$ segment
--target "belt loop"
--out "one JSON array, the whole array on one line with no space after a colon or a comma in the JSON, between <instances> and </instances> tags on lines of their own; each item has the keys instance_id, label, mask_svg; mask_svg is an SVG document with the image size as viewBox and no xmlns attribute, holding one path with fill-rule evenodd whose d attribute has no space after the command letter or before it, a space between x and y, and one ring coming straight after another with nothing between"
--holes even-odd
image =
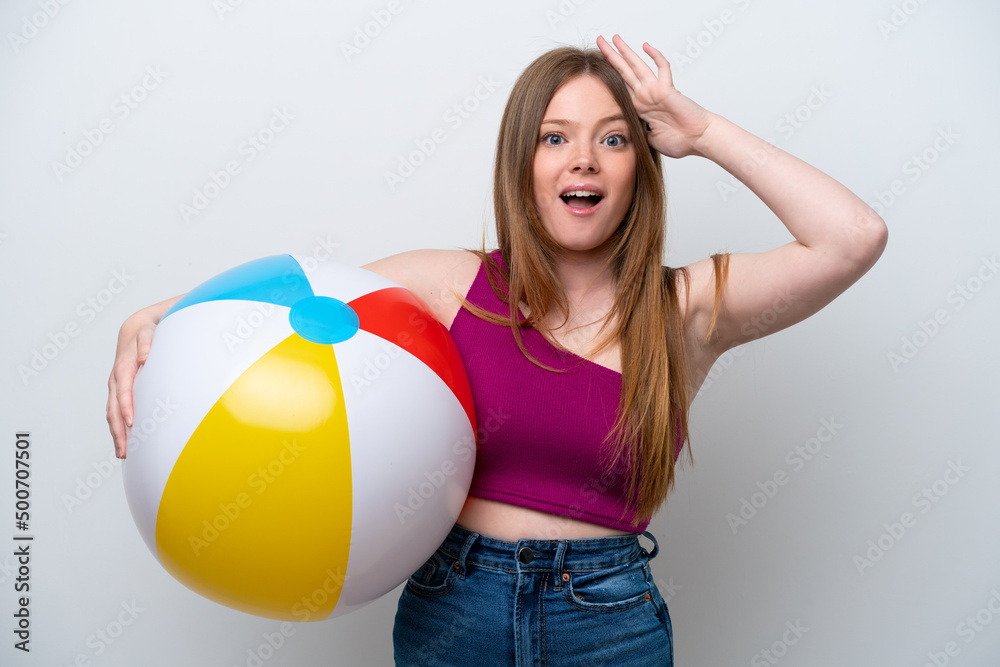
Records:
<instances>
[{"instance_id":1,"label":"belt loop","mask_svg":"<svg viewBox=\"0 0 1000 667\"><path fill-rule=\"evenodd\" d=\"M558 540L554 560L554 590L561 590L563 583L562 573L564 560L568 546L568 542L565 540Z\"/></svg>"},{"instance_id":2,"label":"belt loop","mask_svg":"<svg viewBox=\"0 0 1000 667\"><path fill-rule=\"evenodd\" d=\"M646 537L653 542L653 550L649 554L648 558L651 559L655 557L658 552L658 542L650 531L646 531L641 534Z\"/></svg>"},{"instance_id":3,"label":"belt loop","mask_svg":"<svg viewBox=\"0 0 1000 667\"><path fill-rule=\"evenodd\" d=\"M466 565L465 561L468 553L476 540L481 536L475 532L471 532L467 538L459 554L456 564L459 568L458 575L464 579L466 572Z\"/></svg>"}]
</instances>

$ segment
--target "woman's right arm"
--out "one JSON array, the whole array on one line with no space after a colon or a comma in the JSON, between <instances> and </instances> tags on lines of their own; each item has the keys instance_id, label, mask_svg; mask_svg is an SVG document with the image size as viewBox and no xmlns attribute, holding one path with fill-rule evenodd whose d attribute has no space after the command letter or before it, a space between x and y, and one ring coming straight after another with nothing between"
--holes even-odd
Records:
<instances>
[{"instance_id":1,"label":"woman's right arm","mask_svg":"<svg viewBox=\"0 0 1000 667\"><path fill-rule=\"evenodd\" d=\"M435 318L449 329L461 306L456 293L464 297L475 279L481 263L476 253L460 250L412 250L388 257L361 267L383 276L408 289L426 304Z\"/></svg>"},{"instance_id":2,"label":"woman's right arm","mask_svg":"<svg viewBox=\"0 0 1000 667\"><path fill-rule=\"evenodd\" d=\"M122 459L126 458L127 440L126 426L131 427L134 415L132 397L133 382L140 366L146 362L155 329L160 320L167 312L183 295L179 295L136 312L123 323L119 333L115 360L108 384L109 392L107 407L107 419L115 447L116 456Z\"/></svg>"}]
</instances>

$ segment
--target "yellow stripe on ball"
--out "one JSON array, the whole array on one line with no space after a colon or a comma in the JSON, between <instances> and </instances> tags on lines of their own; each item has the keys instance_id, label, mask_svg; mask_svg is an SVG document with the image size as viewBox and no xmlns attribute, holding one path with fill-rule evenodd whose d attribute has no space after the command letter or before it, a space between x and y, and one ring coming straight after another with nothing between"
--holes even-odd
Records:
<instances>
[{"instance_id":1,"label":"yellow stripe on ball","mask_svg":"<svg viewBox=\"0 0 1000 667\"><path fill-rule=\"evenodd\" d=\"M157 553L163 566L177 579L203 596L252 614L285 620L314 621L328 617L338 602L350 552L352 528L352 484L350 442L340 374L332 346L312 343L295 334L278 344L237 379L209 411L184 448L172 470L162 496L156 522Z\"/></svg>"}]
</instances>

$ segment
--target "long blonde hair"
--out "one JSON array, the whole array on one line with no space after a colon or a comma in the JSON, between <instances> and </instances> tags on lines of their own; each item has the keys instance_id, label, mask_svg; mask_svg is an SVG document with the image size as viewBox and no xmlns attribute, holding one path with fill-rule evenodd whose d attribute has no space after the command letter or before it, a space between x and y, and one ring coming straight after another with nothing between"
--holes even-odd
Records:
<instances>
[{"instance_id":1,"label":"long blonde hair","mask_svg":"<svg viewBox=\"0 0 1000 667\"><path fill-rule=\"evenodd\" d=\"M632 204L612 238L613 248L608 260L616 282L614 303L599 333L600 338L610 321L616 323L597 350L617 339L620 345L622 385L618 417L609 437L614 440L611 468L624 456L629 472L628 497L638 499L635 520L648 519L659 508L674 484L676 456L674 443L687 439L687 416L690 399L685 354L684 324L680 318L678 274L683 274L685 287L689 285L687 269L662 266L665 225L665 192L659 152L645 144L645 126L632 104L625 82L599 50L562 47L543 54L527 67L512 88L501 122L496 151L493 194L497 239L504 269L491 259L485 248L474 250L484 262L493 292L509 305L509 317L498 316L463 300L464 307L482 319L509 326L521 351L533 362L548 369L528 354L521 337L521 328L539 327L554 306L569 316L566 298L554 272L554 257L560 246L545 232L535 206L532 186L534 154L545 109L558 88L575 76L586 74L602 79L623 111L636 154L636 176ZM712 255L716 282L715 304L709 329L713 330L728 269L728 254ZM526 318L519 313L518 304L527 304L529 314Z\"/></svg>"}]
</instances>

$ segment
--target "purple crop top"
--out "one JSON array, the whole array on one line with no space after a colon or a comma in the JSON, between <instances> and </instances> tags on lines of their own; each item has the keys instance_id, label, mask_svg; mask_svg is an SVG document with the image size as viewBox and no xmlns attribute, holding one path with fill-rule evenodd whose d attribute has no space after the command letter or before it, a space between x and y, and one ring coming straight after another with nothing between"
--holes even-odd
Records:
<instances>
[{"instance_id":1,"label":"purple crop top","mask_svg":"<svg viewBox=\"0 0 1000 667\"><path fill-rule=\"evenodd\" d=\"M621 393L621 374L573 354L558 350L535 329L522 329L522 341L529 352L541 363L565 372L550 372L532 363L520 351L508 326L488 322L461 308L450 329L463 361L471 386L478 427L477 460L469 494L634 533L646 531L649 521L632 522L636 504L626 502L627 472L621 464L613 470L606 468L610 446L603 443L615 421ZM495 296L482 265L466 297L472 303L498 315L509 316L509 306ZM502 267L499 250L490 254ZM678 453L684 444L678 437Z\"/></svg>"}]
</instances>

